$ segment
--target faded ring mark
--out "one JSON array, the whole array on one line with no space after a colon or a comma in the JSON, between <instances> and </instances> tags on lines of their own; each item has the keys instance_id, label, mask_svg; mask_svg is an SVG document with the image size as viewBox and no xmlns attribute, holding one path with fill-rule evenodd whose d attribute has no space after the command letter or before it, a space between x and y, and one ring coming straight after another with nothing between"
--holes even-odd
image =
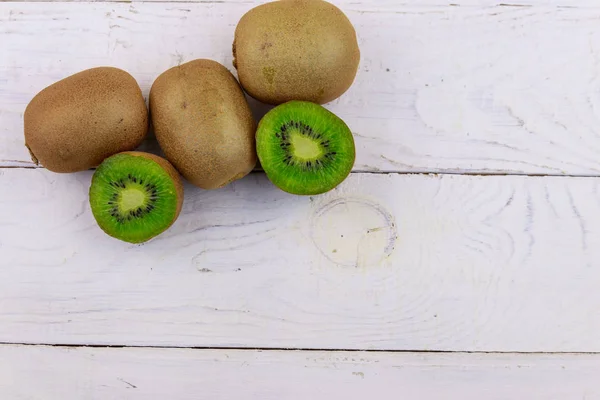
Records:
<instances>
[{"instance_id":1,"label":"faded ring mark","mask_svg":"<svg viewBox=\"0 0 600 400\"><path fill-rule=\"evenodd\" d=\"M357 198L340 198L327 203L316 211L311 224L310 236L314 244L327 259L336 264L351 267L359 267L376 266L392 254L397 238L397 231L393 216L381 205L369 200Z\"/></svg>"}]
</instances>

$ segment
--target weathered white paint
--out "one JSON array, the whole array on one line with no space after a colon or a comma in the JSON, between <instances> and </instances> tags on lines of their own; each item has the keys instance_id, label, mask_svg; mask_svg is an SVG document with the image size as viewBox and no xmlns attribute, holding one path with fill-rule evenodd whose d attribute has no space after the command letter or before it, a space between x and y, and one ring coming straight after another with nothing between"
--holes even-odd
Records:
<instances>
[{"instance_id":1,"label":"weathered white paint","mask_svg":"<svg viewBox=\"0 0 600 400\"><path fill-rule=\"evenodd\" d=\"M64 348L0 346L0 398L15 400L36 399L53 400L108 399L151 400L167 399L188 400L204 399L227 400L234 398L266 400L346 399L350 400L377 399L461 400L490 399L589 400L600 399L600 389L596 381L600 373L600 355L573 355L417 354L405 353L240 351L230 350Z\"/></svg>"},{"instance_id":2,"label":"weathered white paint","mask_svg":"<svg viewBox=\"0 0 600 400\"><path fill-rule=\"evenodd\" d=\"M339 7L349 7L356 9L375 12L388 11L395 11L401 8L408 7L437 6L465 6L492 7L496 6L513 7L548 6L566 8L592 8L600 6L595 0L524 0L512 1L490 0L363 0L359 1L355 0L327 0ZM232 4L250 4L253 6L276 0L131 0L124 2L135 4L146 2L168 3L172 2L179 3L188 3L219 4L223 3ZM94 2L119 2L123 0L36 0L36 2L52 1L71 2L85 1ZM12 2L26 2L29 0L2 0Z\"/></svg>"},{"instance_id":3,"label":"weathered white paint","mask_svg":"<svg viewBox=\"0 0 600 400\"><path fill-rule=\"evenodd\" d=\"M143 246L124 244L105 235L97 226L89 210L87 195L91 173L53 174L44 169L0 169L0 342L143 345L436 350L531 351L600 351L600 290L600 202L597 178L440 176L384 174L354 174L335 192L310 198L288 195L274 188L262 174L253 174L219 191L204 191L187 186L183 214L168 232Z\"/></svg>"},{"instance_id":4,"label":"weathered white paint","mask_svg":"<svg viewBox=\"0 0 600 400\"><path fill-rule=\"evenodd\" d=\"M0 342L137 345L505 351L599 351L600 205L597 179L353 174L336 192L311 198L294 197L275 190L261 174L254 174L224 189L208 193L188 186L182 218L164 235L142 246L131 246L110 239L96 228L85 197L92 172L61 176L41 170L0 168ZM600 4L595 0L521 0L507 4L492 0L391 0L371 1L337 0L358 29L363 57L360 73L350 93L328 106L346 120L355 132L358 148L357 171L423 171L599 175ZM0 345L0 399L231 399L384 398L447 399L598 399L599 355L451 354L225 350L68 348ZM260 0L177 1L173 3L36 3L0 2L0 167L31 167L22 139L22 113L29 99L43 87L83 68L112 64L134 73L146 95L154 78L168 67L199 57L213 58L231 68L230 44L237 19ZM258 118L267 109L252 101ZM151 139L142 148L160 151Z\"/></svg>"},{"instance_id":5,"label":"weathered white paint","mask_svg":"<svg viewBox=\"0 0 600 400\"><path fill-rule=\"evenodd\" d=\"M363 56L360 72L350 92L328 106L346 120L356 134L358 155L355 171L398 171L493 172L597 175L600 171L600 89L600 7L596 0L564 1L529 0L501 6L498 1L476 0L453 1L461 7L434 0L424 4L408 1L357 2L345 0L339 4L357 27ZM21 113L35 93L53 82L79 70L99 65L112 65L126 69L137 78L146 94L154 78L169 67L195 58L210 57L231 67L231 44L236 22L257 2L231 1L191 3L0 3L0 161L5 165L26 163L30 159L23 144ZM266 108L255 105L259 117Z\"/></svg>"}]
</instances>

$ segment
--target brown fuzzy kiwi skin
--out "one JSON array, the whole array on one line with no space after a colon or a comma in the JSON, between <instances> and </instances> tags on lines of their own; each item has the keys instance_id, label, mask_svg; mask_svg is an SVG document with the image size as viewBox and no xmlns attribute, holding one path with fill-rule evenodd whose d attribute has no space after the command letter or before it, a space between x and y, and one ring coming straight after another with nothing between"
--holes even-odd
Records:
<instances>
[{"instance_id":1,"label":"brown fuzzy kiwi skin","mask_svg":"<svg viewBox=\"0 0 600 400\"><path fill-rule=\"evenodd\" d=\"M135 151L131 151L129 152L124 152L121 154L127 154L133 156L139 157L143 157L153 161L160 165L169 175L171 177L176 189L178 196L178 204L175 216L173 220L169 226L173 224L178 217L182 208L184 196L184 187L179 173L169 161L159 156L150 153Z\"/></svg>"},{"instance_id":2,"label":"brown fuzzy kiwi skin","mask_svg":"<svg viewBox=\"0 0 600 400\"><path fill-rule=\"evenodd\" d=\"M255 141L256 123L242 89L233 75L223 65L211 60L199 59L171 68L160 75L152 86L150 94L150 106L151 118L157 139L167 158L188 181L202 189L216 189L248 174L255 167L257 160Z\"/></svg>"},{"instance_id":3,"label":"brown fuzzy kiwi skin","mask_svg":"<svg viewBox=\"0 0 600 400\"><path fill-rule=\"evenodd\" d=\"M25 142L34 162L39 163L52 172L65 173L86 170L97 166L106 158L117 153L134 149L141 144L148 132L148 111L140 88L135 79L128 73L120 69L111 67L98 67L76 73L49 86L37 94L29 103L24 114L24 130Z\"/></svg>"},{"instance_id":4,"label":"brown fuzzy kiwi skin","mask_svg":"<svg viewBox=\"0 0 600 400\"><path fill-rule=\"evenodd\" d=\"M322 0L280 0L261 5L252 9L243 16L236 27L233 47L234 65L237 70L240 83L251 96L265 103L277 105L292 100L302 100L323 104L338 98L350 88L356 76L360 60L360 52L354 27L344 13L334 5Z\"/></svg>"}]
</instances>

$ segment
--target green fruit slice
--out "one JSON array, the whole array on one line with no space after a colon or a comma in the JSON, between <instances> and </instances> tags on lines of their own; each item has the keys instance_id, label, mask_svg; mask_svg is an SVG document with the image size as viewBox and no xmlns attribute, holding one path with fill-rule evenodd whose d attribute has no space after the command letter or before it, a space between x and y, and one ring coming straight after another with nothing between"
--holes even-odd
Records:
<instances>
[{"instance_id":1,"label":"green fruit slice","mask_svg":"<svg viewBox=\"0 0 600 400\"><path fill-rule=\"evenodd\" d=\"M98 224L108 235L127 242L134 243L144 242L160 234L172 224L179 214L181 198L180 182L175 183L173 175L157 162L146 156L132 155L136 153L121 153L106 159L95 171L89 193L92 212Z\"/></svg>"},{"instance_id":2,"label":"green fruit slice","mask_svg":"<svg viewBox=\"0 0 600 400\"><path fill-rule=\"evenodd\" d=\"M291 101L276 107L267 113L259 123L256 139L259 160L269 179L279 188L289 193L301 195L314 195L327 192L339 185L351 172L355 159L355 146L352 134L347 125L337 116L318 104L301 101Z\"/></svg>"}]
</instances>

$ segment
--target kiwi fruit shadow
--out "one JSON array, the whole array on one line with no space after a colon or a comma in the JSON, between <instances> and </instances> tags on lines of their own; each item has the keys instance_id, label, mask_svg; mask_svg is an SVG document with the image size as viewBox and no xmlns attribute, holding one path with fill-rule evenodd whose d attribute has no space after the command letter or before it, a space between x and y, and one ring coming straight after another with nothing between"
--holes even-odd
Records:
<instances>
[{"instance_id":1,"label":"kiwi fruit shadow","mask_svg":"<svg viewBox=\"0 0 600 400\"><path fill-rule=\"evenodd\" d=\"M245 95L253 115L257 123L271 110L276 106L263 103L253 98L249 94L245 93ZM257 164L253 170L254 172L259 171L264 171L260 163L260 160L257 160Z\"/></svg>"},{"instance_id":2,"label":"kiwi fruit shadow","mask_svg":"<svg viewBox=\"0 0 600 400\"><path fill-rule=\"evenodd\" d=\"M148 134L146 140L135 150L138 151L145 152L157 155L161 157L165 158L165 155L159 144L155 134L153 125L150 116L150 120Z\"/></svg>"},{"instance_id":3,"label":"kiwi fruit shadow","mask_svg":"<svg viewBox=\"0 0 600 400\"><path fill-rule=\"evenodd\" d=\"M184 203L183 212L190 211L187 207L192 207L194 211L220 203L223 198L230 197L244 198L248 197L249 201L256 201L257 198L263 198L267 203L270 199L291 198L297 197L282 191L271 183L265 173L261 170L253 171L243 178L235 181L221 188L208 190L200 188L184 180L184 188L186 195ZM201 202L199 206L194 205L199 201ZM198 218L202 218L202 214L198 214Z\"/></svg>"}]
</instances>

